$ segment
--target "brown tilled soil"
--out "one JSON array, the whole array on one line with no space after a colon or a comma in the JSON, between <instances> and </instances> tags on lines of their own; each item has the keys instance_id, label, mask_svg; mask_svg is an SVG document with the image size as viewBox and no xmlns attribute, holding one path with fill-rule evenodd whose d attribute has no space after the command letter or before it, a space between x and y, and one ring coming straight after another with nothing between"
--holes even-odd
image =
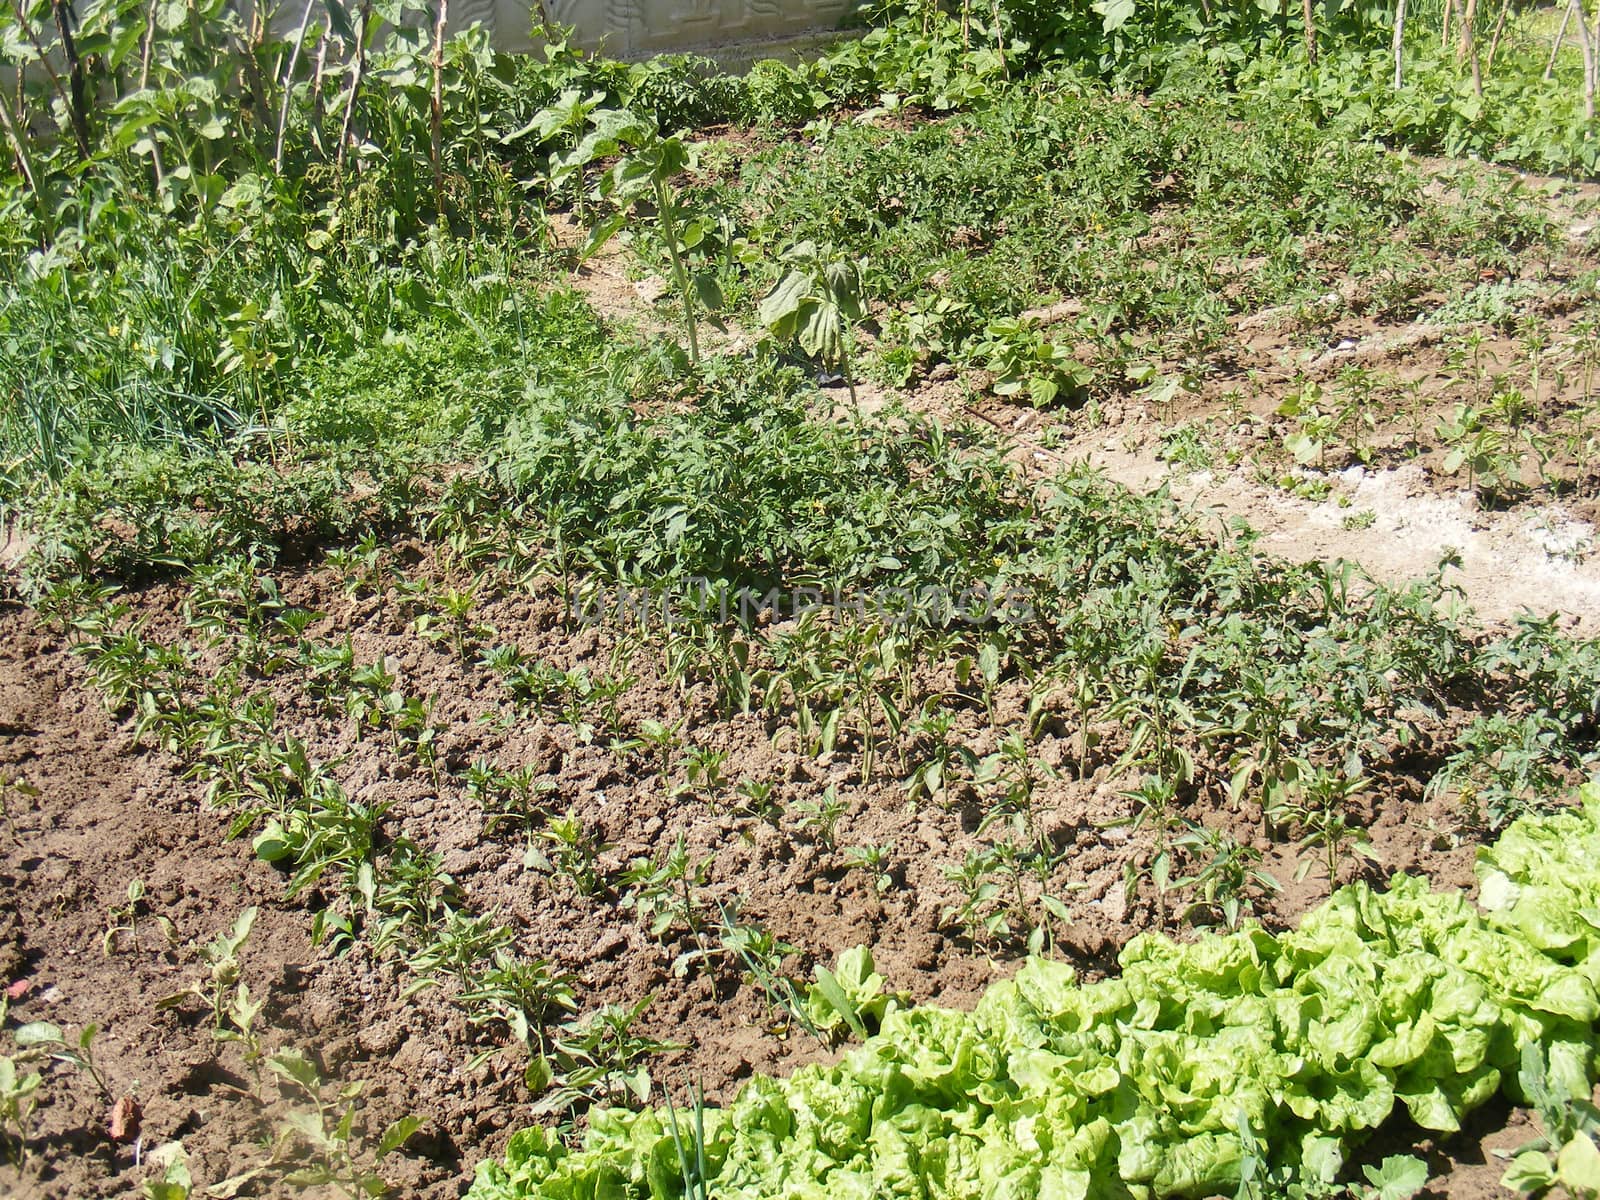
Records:
<instances>
[{"instance_id":1,"label":"brown tilled soil","mask_svg":"<svg viewBox=\"0 0 1600 1200\"><path fill-rule=\"evenodd\" d=\"M473 1166L531 1118L521 1056L466 1023L447 985L402 998L414 976L400 963L312 947L309 931L316 891L284 904L284 877L253 857L248 838L228 841L229 815L211 810L172 758L134 745L130 726L110 718L62 639L17 607L0 612L0 776L25 779L40 795L13 795L0 872L5 940L0 978L12 991L11 1023L51 1020L69 1033L97 1022L96 1055L113 1096L133 1095L144 1108L140 1141L113 1146L107 1134L109 1102L81 1072L51 1064L25 1174L0 1168L0 1195L63 1197L133 1195L167 1144L181 1140L197 1183L213 1185L257 1165L294 1099L254 1073L236 1044L215 1041L208 1007L195 997L170 1010L155 1007L205 974L197 952L249 905L261 912L240 957L244 980L262 1001L266 1049L296 1046L315 1058L328 1085L365 1083L358 1129L374 1131L406 1112L427 1122L382 1172L401 1196L444 1197L463 1191ZM727 752L726 787L685 789L681 763L620 756L555 720L520 711L486 670L414 634L410 603L395 589L353 597L329 571L281 575L285 599L328 614L310 632L322 641L351 636L358 662L387 661L408 694L431 696L443 771L437 781L376 734L358 740L353 723L313 705L292 670L270 681L282 728L295 731L355 799L392 804L391 826L439 853L475 911L495 913L515 931L517 949L576 974L582 1010L654 996L639 1030L683 1047L657 1061L655 1076L677 1087L701 1078L712 1101L727 1099L751 1072L782 1072L828 1053L800 1032L778 1037L765 996L719 960L673 970L689 939L657 943L611 889L589 899L529 862L522 829L485 830L485 813L462 793L461 773L480 756L506 769L536 763L552 809L572 812L607 844L599 864L610 881L637 856L658 856L682 836L692 857L710 859L708 897L799 948L789 963L797 976L855 943L869 944L890 984L921 1000L963 1007L1015 966L1020 947L974 947L943 918L957 891L942 873L976 843L974 796L956 791L948 804L908 804L895 762L863 787L854 757L814 760L755 717L718 718L707 696L661 683L648 656L634 657L622 718L682 723L686 744ZM1039 751L1062 775L1042 788L1041 823L1057 846L1072 849L1052 884L1073 915L1056 948L1092 978L1109 967L1119 946L1158 920L1146 903L1124 904L1121 868L1141 836L1106 824L1129 810L1105 771L1074 780L1074 742L1064 725L1047 732ZM1424 869L1442 886L1470 886L1471 846L1454 835L1453 814L1417 803L1415 784L1396 780L1396 802L1369 813L1382 869ZM507 641L557 666L610 673L616 644L601 631L564 629L559 601L548 590L496 600L477 615ZM1500 1111L1440 1152L1441 1195L1491 1194L1499 1167L1479 1160L1479 1138L1515 1143ZM1320 870L1294 884L1292 864L1262 841L1284 893L1257 897L1267 924L1284 926L1327 893ZM135 600L152 637L174 642L185 636L177 591L159 588ZM833 785L847 807L831 847L800 822L797 807ZM773 783L782 817L739 816L731 785L745 779ZM110 915L137 877L147 888L136 931L103 945ZM890 883L881 894L867 871L848 865L849 846L888 846ZM979 711L966 714L962 738L982 754L996 739ZM416 547L399 547L393 561L414 581L431 569ZM1249 818L1215 811L1204 818L1253 839ZM241 1187L239 1195L282 1194L265 1176ZM1002 698L1001 724L1020 716L1020 696ZM172 921L170 943L155 918Z\"/></svg>"}]
</instances>

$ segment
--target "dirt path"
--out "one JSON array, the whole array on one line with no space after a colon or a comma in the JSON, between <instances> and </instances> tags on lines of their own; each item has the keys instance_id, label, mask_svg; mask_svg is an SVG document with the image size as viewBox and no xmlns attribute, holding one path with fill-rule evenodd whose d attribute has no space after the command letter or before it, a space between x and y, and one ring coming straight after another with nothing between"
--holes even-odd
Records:
<instances>
[{"instance_id":1,"label":"dirt path","mask_svg":"<svg viewBox=\"0 0 1600 1200\"><path fill-rule=\"evenodd\" d=\"M1596 554L1595 527L1558 501L1520 507L1508 512L1485 511L1470 491L1439 489L1418 464L1387 468L1351 467L1337 474L1327 499L1309 499L1256 481L1246 466L1197 471L1166 463L1148 442L1131 451L1119 446L1090 448L1081 458L1110 478L1140 492L1166 485L1180 502L1211 517L1220 528L1240 518L1262 534L1260 547L1274 555L1299 561L1343 559L1357 564L1381 582L1397 586L1429 575L1449 551L1459 555L1459 565L1446 568L1444 581L1460 590L1461 602L1488 622L1507 625L1523 612L1541 618L1557 614L1563 627L1582 636L1600 636L1600 554Z\"/></svg>"}]
</instances>

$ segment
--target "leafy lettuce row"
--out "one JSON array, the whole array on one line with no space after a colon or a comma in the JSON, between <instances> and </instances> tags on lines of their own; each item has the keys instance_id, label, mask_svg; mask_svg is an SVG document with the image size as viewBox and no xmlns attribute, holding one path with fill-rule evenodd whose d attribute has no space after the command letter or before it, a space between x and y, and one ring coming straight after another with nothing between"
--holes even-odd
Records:
<instances>
[{"instance_id":1,"label":"leafy lettuce row","mask_svg":"<svg viewBox=\"0 0 1600 1200\"><path fill-rule=\"evenodd\" d=\"M1600 989L1600 786L1599 782L1582 789L1583 808L1516 823L1507 829L1495 846L1479 853L1480 903L1496 927L1511 933L1546 955L1571 966Z\"/></svg>"},{"instance_id":2,"label":"leafy lettuce row","mask_svg":"<svg viewBox=\"0 0 1600 1200\"><path fill-rule=\"evenodd\" d=\"M1590 1093L1600 974L1600 788L1590 787L1581 810L1519 822L1480 857L1486 913L1457 893L1433 894L1422 878L1397 875L1381 894L1360 883L1341 889L1291 933L1275 936L1255 928L1185 943L1144 935L1124 948L1120 977L1083 986L1063 964L1031 959L1011 981L994 985L971 1014L936 1007L890 1010L879 1032L836 1064L805 1067L786 1079L753 1078L729 1108L703 1113L703 1175L691 1150L696 1193L736 1200L793 1200L1180 1197L1230 1192L1269 1167L1310 1183L1338 1177L1348 1150L1401 1106L1425 1130L1454 1131L1465 1114L1501 1090L1522 1102L1517 1073L1524 1046L1540 1046L1552 1085L1576 1098ZM471 1200L679 1197L687 1191L680 1146L692 1122L688 1113L595 1111L580 1150L543 1127L515 1134L504 1161L480 1165Z\"/></svg>"}]
</instances>

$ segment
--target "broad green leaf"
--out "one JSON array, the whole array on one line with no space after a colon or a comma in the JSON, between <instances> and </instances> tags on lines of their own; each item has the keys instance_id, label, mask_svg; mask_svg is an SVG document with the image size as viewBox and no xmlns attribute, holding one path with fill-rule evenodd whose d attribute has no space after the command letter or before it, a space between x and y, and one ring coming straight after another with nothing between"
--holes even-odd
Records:
<instances>
[{"instance_id":1,"label":"broad green leaf","mask_svg":"<svg viewBox=\"0 0 1600 1200\"><path fill-rule=\"evenodd\" d=\"M1101 15L1103 31L1109 34L1121 28L1134 16L1136 9L1135 0L1096 0L1092 6L1095 12Z\"/></svg>"},{"instance_id":2,"label":"broad green leaf","mask_svg":"<svg viewBox=\"0 0 1600 1200\"><path fill-rule=\"evenodd\" d=\"M1377 1166L1363 1166L1363 1173L1368 1181L1376 1190L1376 1200L1409 1200L1426 1186L1429 1175L1427 1164L1422 1160L1412 1156L1388 1156Z\"/></svg>"},{"instance_id":3,"label":"broad green leaf","mask_svg":"<svg viewBox=\"0 0 1600 1200\"><path fill-rule=\"evenodd\" d=\"M758 318L763 325L778 336L786 338L794 336L796 318L801 308L810 299L811 279L800 271L790 271L758 306Z\"/></svg>"},{"instance_id":4,"label":"broad green leaf","mask_svg":"<svg viewBox=\"0 0 1600 1200\"><path fill-rule=\"evenodd\" d=\"M1600 1194L1600 1148L1587 1132L1578 1132L1561 1149L1557 1161L1557 1172L1561 1185L1575 1196L1583 1195L1593 1197Z\"/></svg>"},{"instance_id":5,"label":"broad green leaf","mask_svg":"<svg viewBox=\"0 0 1600 1200\"><path fill-rule=\"evenodd\" d=\"M1526 1151L1515 1157L1502 1177L1501 1186L1523 1194L1540 1192L1554 1185L1557 1177L1554 1167L1546 1155L1538 1151Z\"/></svg>"},{"instance_id":6,"label":"broad green leaf","mask_svg":"<svg viewBox=\"0 0 1600 1200\"><path fill-rule=\"evenodd\" d=\"M857 1036L865 1039L868 1033L855 1006L833 973L819 964L814 970L816 992L827 1004L850 1028Z\"/></svg>"}]
</instances>

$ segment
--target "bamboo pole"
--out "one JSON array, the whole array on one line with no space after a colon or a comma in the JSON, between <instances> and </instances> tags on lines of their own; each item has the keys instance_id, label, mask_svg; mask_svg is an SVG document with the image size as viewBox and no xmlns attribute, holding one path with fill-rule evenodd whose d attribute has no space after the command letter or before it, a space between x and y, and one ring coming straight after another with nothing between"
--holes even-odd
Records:
<instances>
[{"instance_id":1,"label":"bamboo pole","mask_svg":"<svg viewBox=\"0 0 1600 1200\"><path fill-rule=\"evenodd\" d=\"M1570 0L1570 8L1575 20L1576 30L1584 65L1584 90L1585 114L1587 119L1594 120L1596 115L1595 96L1596 74L1595 49L1581 5L1581 0Z\"/></svg>"},{"instance_id":2,"label":"bamboo pole","mask_svg":"<svg viewBox=\"0 0 1600 1200\"><path fill-rule=\"evenodd\" d=\"M1461 0L1465 7L1459 14L1460 18L1456 51L1458 62L1464 62L1475 46L1475 31L1479 0Z\"/></svg>"},{"instance_id":3,"label":"bamboo pole","mask_svg":"<svg viewBox=\"0 0 1600 1200\"><path fill-rule=\"evenodd\" d=\"M84 157L88 156L90 143L85 76L83 66L72 31L73 17L64 0L51 0L51 10L68 69L70 96L69 116Z\"/></svg>"},{"instance_id":4,"label":"bamboo pole","mask_svg":"<svg viewBox=\"0 0 1600 1200\"><path fill-rule=\"evenodd\" d=\"M29 189L33 192L43 211L41 191L27 143L19 131L17 122L11 113L9 104L0 93L0 124L3 124L5 133L12 146L18 167Z\"/></svg>"},{"instance_id":5,"label":"bamboo pole","mask_svg":"<svg viewBox=\"0 0 1600 1200\"><path fill-rule=\"evenodd\" d=\"M1481 70L1474 37L1473 30L1477 7L1477 0L1465 0L1465 8L1460 7L1460 0L1450 0L1449 7L1455 8L1459 24L1457 46L1457 60L1459 65L1464 59L1470 62L1475 95L1482 96L1483 90Z\"/></svg>"},{"instance_id":6,"label":"bamboo pole","mask_svg":"<svg viewBox=\"0 0 1600 1200\"><path fill-rule=\"evenodd\" d=\"M73 114L73 108L65 86L33 28L19 0L12 0L12 8L21 30L44 68L54 90L63 107L69 114ZM87 139L73 121L75 134L81 157L87 159L89 152Z\"/></svg>"},{"instance_id":7,"label":"bamboo pole","mask_svg":"<svg viewBox=\"0 0 1600 1200\"><path fill-rule=\"evenodd\" d=\"M245 88L249 91L257 122L263 132L271 128L271 114L265 84L262 78L258 54L265 41L266 28L263 10L259 5L253 5L251 12L251 22L249 32L242 40L241 76Z\"/></svg>"},{"instance_id":8,"label":"bamboo pole","mask_svg":"<svg viewBox=\"0 0 1600 1200\"><path fill-rule=\"evenodd\" d=\"M1600 82L1600 4L1597 4L1595 21L1587 39L1590 51L1586 89L1586 106L1592 120L1595 103L1595 91ZM1578 1L1575 14L1581 26L1583 19L1582 3Z\"/></svg>"},{"instance_id":9,"label":"bamboo pole","mask_svg":"<svg viewBox=\"0 0 1600 1200\"><path fill-rule=\"evenodd\" d=\"M147 87L155 39L158 5L161 0L150 0L146 18L146 26L142 41L140 71L138 88L141 92Z\"/></svg>"},{"instance_id":10,"label":"bamboo pole","mask_svg":"<svg viewBox=\"0 0 1600 1200\"><path fill-rule=\"evenodd\" d=\"M147 88L154 48L157 22L157 11L160 0L151 0L148 8L142 46L138 89L141 93ZM165 172L158 138L152 137L150 141L152 166L157 192L161 191L165 183Z\"/></svg>"},{"instance_id":11,"label":"bamboo pole","mask_svg":"<svg viewBox=\"0 0 1600 1200\"><path fill-rule=\"evenodd\" d=\"M318 40L317 54L311 80L311 112L309 126L309 134L318 151L326 158L326 151L322 141L321 126L325 113L323 91L323 82L329 44L332 38L325 32Z\"/></svg>"}]
</instances>

